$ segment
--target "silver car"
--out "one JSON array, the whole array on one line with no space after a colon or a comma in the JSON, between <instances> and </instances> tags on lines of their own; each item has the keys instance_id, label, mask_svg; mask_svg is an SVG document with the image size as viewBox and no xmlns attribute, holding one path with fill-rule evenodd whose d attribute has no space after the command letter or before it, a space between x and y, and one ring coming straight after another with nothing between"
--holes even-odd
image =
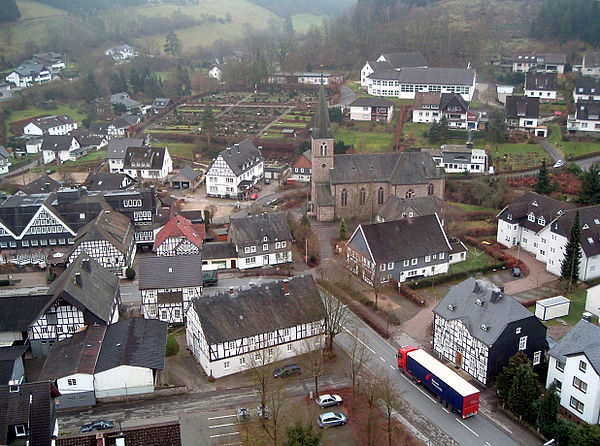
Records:
<instances>
[{"instance_id":1,"label":"silver car","mask_svg":"<svg viewBox=\"0 0 600 446\"><path fill-rule=\"evenodd\" d=\"M318 420L318 424L320 428L329 427L339 426L347 424L347 417L342 413L329 412L320 415Z\"/></svg>"},{"instance_id":2,"label":"silver car","mask_svg":"<svg viewBox=\"0 0 600 446\"><path fill-rule=\"evenodd\" d=\"M339 405L343 402L342 398L338 395L332 394L324 394L320 396L315 400L318 405L324 408L327 407Z\"/></svg>"}]
</instances>

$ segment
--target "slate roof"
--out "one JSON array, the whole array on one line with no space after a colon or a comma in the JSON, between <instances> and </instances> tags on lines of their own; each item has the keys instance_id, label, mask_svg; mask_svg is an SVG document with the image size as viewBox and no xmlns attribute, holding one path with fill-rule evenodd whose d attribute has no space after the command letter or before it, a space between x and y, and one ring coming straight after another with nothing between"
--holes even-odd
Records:
<instances>
[{"instance_id":1,"label":"slate roof","mask_svg":"<svg viewBox=\"0 0 600 446\"><path fill-rule=\"evenodd\" d=\"M317 197L316 196L316 201L319 206L335 206L335 199L331 193L331 188L329 183L316 183L315 189Z\"/></svg>"},{"instance_id":2,"label":"slate roof","mask_svg":"<svg viewBox=\"0 0 600 446\"><path fill-rule=\"evenodd\" d=\"M414 209L417 216L427 215L439 213L443 205L443 201L436 196L418 197L408 199L390 195L381 206L377 212L377 215L381 216L386 221L391 221L403 218L403 215L408 215L409 209Z\"/></svg>"},{"instance_id":3,"label":"slate roof","mask_svg":"<svg viewBox=\"0 0 600 446\"><path fill-rule=\"evenodd\" d=\"M506 96L506 112L507 118L511 118L515 119L523 117L524 118L539 118L539 106L540 102L539 97L511 96Z\"/></svg>"},{"instance_id":4,"label":"slate roof","mask_svg":"<svg viewBox=\"0 0 600 446\"><path fill-rule=\"evenodd\" d=\"M585 120L600 121L600 101L588 100L580 100L575 104L576 110L576 118L580 120Z\"/></svg>"},{"instance_id":5,"label":"slate roof","mask_svg":"<svg viewBox=\"0 0 600 446\"><path fill-rule=\"evenodd\" d=\"M257 215L244 217L231 220L229 229L230 241L234 243L239 247L261 244L266 236L268 242L278 241L291 240L292 238L285 214L281 212L276 213L265 213Z\"/></svg>"},{"instance_id":6,"label":"slate roof","mask_svg":"<svg viewBox=\"0 0 600 446\"><path fill-rule=\"evenodd\" d=\"M52 194L36 194L34 195L14 195L7 198L4 202L0 203L0 222L15 234L20 234L25 228L32 218L42 205L50 206Z\"/></svg>"},{"instance_id":7,"label":"slate roof","mask_svg":"<svg viewBox=\"0 0 600 446\"><path fill-rule=\"evenodd\" d=\"M312 275L295 276L289 279L289 294L285 295L283 281L277 281L236 290L233 294L226 292L194 300L193 307L198 317L208 344L214 344L260 334L307 323L319 321L325 318L325 312L322 300Z\"/></svg>"},{"instance_id":8,"label":"slate roof","mask_svg":"<svg viewBox=\"0 0 600 446\"><path fill-rule=\"evenodd\" d=\"M69 135L45 135L42 143L41 150L46 151L47 150L57 152L64 151L68 151L70 148L74 137Z\"/></svg>"},{"instance_id":9,"label":"slate roof","mask_svg":"<svg viewBox=\"0 0 600 446\"><path fill-rule=\"evenodd\" d=\"M492 346L510 323L531 318L536 318L534 314L527 310L521 303L511 296L505 294L497 287L491 283L481 279L469 278L451 288L433 311L445 320L460 320L472 336L488 346ZM481 301L483 305L478 305L477 298Z\"/></svg>"},{"instance_id":10,"label":"slate roof","mask_svg":"<svg viewBox=\"0 0 600 446\"><path fill-rule=\"evenodd\" d=\"M600 254L600 205L595 205L582 208L568 210L558 217L555 223L553 223L551 230L560 234L569 239L572 226L575 219L576 212L579 212L581 228L581 247L587 257L595 256Z\"/></svg>"},{"instance_id":11,"label":"slate roof","mask_svg":"<svg viewBox=\"0 0 600 446\"><path fill-rule=\"evenodd\" d=\"M45 174L41 176L23 186L18 189L27 195L48 193L55 192L60 188L60 184L56 180Z\"/></svg>"},{"instance_id":12,"label":"slate roof","mask_svg":"<svg viewBox=\"0 0 600 446\"><path fill-rule=\"evenodd\" d=\"M131 250L131 246L135 244L134 235L134 229L130 219L123 214L114 210L107 205L105 205L102 212L100 212L94 220L89 223L78 232L73 248L74 251L81 243L92 241L107 241L127 257Z\"/></svg>"},{"instance_id":13,"label":"slate roof","mask_svg":"<svg viewBox=\"0 0 600 446\"><path fill-rule=\"evenodd\" d=\"M600 95L600 80L594 78L586 77L582 77L575 80L575 84L574 89L575 94L594 95ZM582 89L582 91L579 90Z\"/></svg>"},{"instance_id":14,"label":"slate roof","mask_svg":"<svg viewBox=\"0 0 600 446\"><path fill-rule=\"evenodd\" d=\"M596 51L592 51L584 53L585 67L587 68L600 67L600 54Z\"/></svg>"},{"instance_id":15,"label":"slate roof","mask_svg":"<svg viewBox=\"0 0 600 446\"><path fill-rule=\"evenodd\" d=\"M6 159L10 158L10 154L6 148L2 145L0 145L0 156Z\"/></svg>"},{"instance_id":16,"label":"slate roof","mask_svg":"<svg viewBox=\"0 0 600 446\"><path fill-rule=\"evenodd\" d=\"M29 446L50 446L56 419L53 397L59 395L53 388L50 382L34 382L36 383L19 384L19 392L9 392L9 386L0 386L0 444L8 444L8 427L21 424L29 426Z\"/></svg>"},{"instance_id":17,"label":"slate roof","mask_svg":"<svg viewBox=\"0 0 600 446\"><path fill-rule=\"evenodd\" d=\"M317 106L314 117L314 120L311 137L314 139L330 139L334 138L333 130L332 130L329 117L329 110L323 85L320 85L319 89Z\"/></svg>"},{"instance_id":18,"label":"slate roof","mask_svg":"<svg viewBox=\"0 0 600 446\"><path fill-rule=\"evenodd\" d=\"M29 347L26 345L14 345L12 346L4 346L0 347L0 385L8 385L12 378L15 362L18 358L23 356Z\"/></svg>"},{"instance_id":19,"label":"slate roof","mask_svg":"<svg viewBox=\"0 0 600 446\"><path fill-rule=\"evenodd\" d=\"M600 375L600 344L598 341L600 338L600 327L592 323L582 319L568 332L549 350L548 354L565 363L567 357L582 354L586 356L594 368L597 374Z\"/></svg>"},{"instance_id":20,"label":"slate roof","mask_svg":"<svg viewBox=\"0 0 600 446\"><path fill-rule=\"evenodd\" d=\"M439 93L417 92L415 95L414 108L417 109L421 108L423 104L432 105L437 105L439 110L439 107L441 96Z\"/></svg>"},{"instance_id":21,"label":"slate roof","mask_svg":"<svg viewBox=\"0 0 600 446\"><path fill-rule=\"evenodd\" d=\"M562 53L534 53L536 52L528 54L517 54L512 57L512 61L514 62L537 63L537 58L542 58L545 64L566 64L566 54Z\"/></svg>"},{"instance_id":22,"label":"slate roof","mask_svg":"<svg viewBox=\"0 0 600 446\"><path fill-rule=\"evenodd\" d=\"M91 172L86 179L87 187L89 191L112 191L131 188L135 184L137 180L124 173L117 173L101 172L95 173Z\"/></svg>"},{"instance_id":23,"label":"slate roof","mask_svg":"<svg viewBox=\"0 0 600 446\"><path fill-rule=\"evenodd\" d=\"M26 332L31 324L35 322L38 316L51 300L53 297L47 294L29 296L29 295L10 297L4 297L0 298L0 332Z\"/></svg>"},{"instance_id":24,"label":"slate roof","mask_svg":"<svg viewBox=\"0 0 600 446\"><path fill-rule=\"evenodd\" d=\"M124 159L127 147L140 147L144 145L144 139L134 138L116 138L110 140L107 147L106 159Z\"/></svg>"},{"instance_id":25,"label":"slate roof","mask_svg":"<svg viewBox=\"0 0 600 446\"><path fill-rule=\"evenodd\" d=\"M140 257L138 261L139 263L138 286L140 290L155 289L195 287L202 286L202 256L198 254L149 257Z\"/></svg>"},{"instance_id":26,"label":"slate roof","mask_svg":"<svg viewBox=\"0 0 600 446\"><path fill-rule=\"evenodd\" d=\"M124 168L136 170L139 169L144 169L161 170L163 166L163 162L167 151L167 147L127 147L124 159Z\"/></svg>"},{"instance_id":27,"label":"slate roof","mask_svg":"<svg viewBox=\"0 0 600 446\"><path fill-rule=\"evenodd\" d=\"M386 153L339 155L334 156L334 168L330 170L331 184L342 184L376 182L389 182L394 185L409 184L424 184L443 177L442 171L437 166L429 154L421 152L396 152L392 153Z\"/></svg>"},{"instance_id":28,"label":"slate roof","mask_svg":"<svg viewBox=\"0 0 600 446\"><path fill-rule=\"evenodd\" d=\"M16 68L13 72L16 72L19 76L23 77L27 77L31 76L34 78L39 75L42 71L47 70L42 64L34 63L30 63L28 64L23 64Z\"/></svg>"},{"instance_id":29,"label":"slate roof","mask_svg":"<svg viewBox=\"0 0 600 446\"><path fill-rule=\"evenodd\" d=\"M185 165L180 171L173 174L169 177L169 181L179 181L183 180L194 181L202 174L191 167L189 165Z\"/></svg>"},{"instance_id":30,"label":"slate roof","mask_svg":"<svg viewBox=\"0 0 600 446\"><path fill-rule=\"evenodd\" d=\"M411 219L397 220L386 222L360 225L356 235L361 229L376 264L380 264L445 252L451 252L451 247L436 214L415 217ZM352 244L352 238L349 243Z\"/></svg>"},{"instance_id":31,"label":"slate roof","mask_svg":"<svg viewBox=\"0 0 600 446\"><path fill-rule=\"evenodd\" d=\"M107 325L89 325L82 331L74 333L72 337L59 341L54 344L45 361L38 380L45 381L54 381L77 373L93 375L101 346L107 330Z\"/></svg>"},{"instance_id":32,"label":"slate roof","mask_svg":"<svg viewBox=\"0 0 600 446\"><path fill-rule=\"evenodd\" d=\"M97 147L101 145L106 141L106 137L91 134L87 131L76 130L71 132L71 135L75 137L80 146L84 148L87 147Z\"/></svg>"},{"instance_id":33,"label":"slate roof","mask_svg":"<svg viewBox=\"0 0 600 446\"><path fill-rule=\"evenodd\" d=\"M235 246L235 244L227 242L211 242L207 243L204 243L202 249L202 258L205 260L210 260L232 258L237 258L237 252Z\"/></svg>"},{"instance_id":34,"label":"slate roof","mask_svg":"<svg viewBox=\"0 0 600 446\"><path fill-rule=\"evenodd\" d=\"M521 226L535 232L539 231L561 214L567 210L575 208L575 205L569 202L558 201L549 197L532 192L528 192L518 199L503 209L498 215L499 218L510 223L517 223ZM544 227L536 222L540 216L544 217L545 223ZM533 213L535 221L528 221L528 213ZM512 218L507 218L510 214Z\"/></svg>"},{"instance_id":35,"label":"slate roof","mask_svg":"<svg viewBox=\"0 0 600 446\"><path fill-rule=\"evenodd\" d=\"M463 98L460 94L454 93L442 93L440 97L440 107L439 105L440 110L445 110L453 102L457 102L464 111L468 111L469 107L467 102Z\"/></svg>"},{"instance_id":36,"label":"slate roof","mask_svg":"<svg viewBox=\"0 0 600 446\"><path fill-rule=\"evenodd\" d=\"M115 295L119 294L120 279L102 266L83 251L51 285L48 291L54 298L47 304L48 308L51 303L60 297L84 313L84 320L86 324L97 322L109 323ZM78 285L75 280L77 274L79 274L82 286ZM89 271L84 265L89 265Z\"/></svg>"},{"instance_id":37,"label":"slate roof","mask_svg":"<svg viewBox=\"0 0 600 446\"><path fill-rule=\"evenodd\" d=\"M246 139L235 145L220 152L219 154L236 176L238 176L248 169L243 168L246 163L249 166L254 166L263 160L260 150L256 148L250 139Z\"/></svg>"},{"instance_id":38,"label":"slate roof","mask_svg":"<svg viewBox=\"0 0 600 446\"><path fill-rule=\"evenodd\" d=\"M163 370L164 366L168 323L154 319L130 318L108 326L106 331L94 373L99 373L123 365L149 368L155 370Z\"/></svg>"},{"instance_id":39,"label":"slate roof","mask_svg":"<svg viewBox=\"0 0 600 446\"><path fill-rule=\"evenodd\" d=\"M128 93L122 92L120 93L111 94L110 99L110 103L114 105L115 104L119 103L123 104L126 108L128 110L142 106L140 103L130 98Z\"/></svg>"},{"instance_id":40,"label":"slate roof","mask_svg":"<svg viewBox=\"0 0 600 446\"><path fill-rule=\"evenodd\" d=\"M63 125L69 124L71 125L76 124L75 120L69 116L65 115L58 116L51 116L39 118L35 119L31 122L41 129L44 133L48 132L52 128L59 127Z\"/></svg>"},{"instance_id":41,"label":"slate roof","mask_svg":"<svg viewBox=\"0 0 600 446\"><path fill-rule=\"evenodd\" d=\"M386 60L393 68L412 67L426 67L428 64L424 57L420 53L412 52L399 52L393 53L383 54Z\"/></svg>"},{"instance_id":42,"label":"slate roof","mask_svg":"<svg viewBox=\"0 0 600 446\"><path fill-rule=\"evenodd\" d=\"M362 97L357 99L348 106L353 107L384 107L388 108L394 105L393 103L383 98L371 97Z\"/></svg>"},{"instance_id":43,"label":"slate roof","mask_svg":"<svg viewBox=\"0 0 600 446\"><path fill-rule=\"evenodd\" d=\"M369 76L370 79L387 79L396 80L403 84L458 85L472 86L475 78L475 69L445 68L430 68L407 67L399 70L382 70L376 71Z\"/></svg>"},{"instance_id":44,"label":"slate roof","mask_svg":"<svg viewBox=\"0 0 600 446\"><path fill-rule=\"evenodd\" d=\"M546 90L555 91L557 88L557 73L526 73L525 88L527 90Z\"/></svg>"},{"instance_id":45,"label":"slate roof","mask_svg":"<svg viewBox=\"0 0 600 446\"><path fill-rule=\"evenodd\" d=\"M184 236L188 240L201 249L202 247L202 242L205 237L205 229L203 224L193 225L191 222L181 215L175 215L155 236L154 250L156 250L167 238Z\"/></svg>"}]
</instances>

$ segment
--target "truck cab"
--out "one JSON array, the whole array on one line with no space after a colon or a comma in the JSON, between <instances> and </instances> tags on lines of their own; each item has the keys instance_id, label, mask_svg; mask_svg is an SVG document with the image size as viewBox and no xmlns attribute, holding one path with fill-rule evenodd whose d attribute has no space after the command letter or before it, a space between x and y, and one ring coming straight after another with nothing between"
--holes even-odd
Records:
<instances>
[{"instance_id":1,"label":"truck cab","mask_svg":"<svg viewBox=\"0 0 600 446\"><path fill-rule=\"evenodd\" d=\"M417 350L417 348L412 346L407 346L399 349L396 355L398 362L398 368L410 377L413 378L412 374L408 371L407 366L407 354L412 351Z\"/></svg>"}]
</instances>

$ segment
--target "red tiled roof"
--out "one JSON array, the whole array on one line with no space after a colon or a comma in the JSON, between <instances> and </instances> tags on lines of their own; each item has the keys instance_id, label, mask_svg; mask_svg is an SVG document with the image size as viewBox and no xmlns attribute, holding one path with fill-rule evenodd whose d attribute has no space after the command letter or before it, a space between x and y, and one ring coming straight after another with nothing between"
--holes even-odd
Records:
<instances>
[{"instance_id":1,"label":"red tiled roof","mask_svg":"<svg viewBox=\"0 0 600 446\"><path fill-rule=\"evenodd\" d=\"M307 157L302 154L298 159L293 165L293 167L302 168L311 168L312 166L311 159L310 161Z\"/></svg>"},{"instance_id":2,"label":"red tiled roof","mask_svg":"<svg viewBox=\"0 0 600 446\"><path fill-rule=\"evenodd\" d=\"M202 241L205 236L205 229L203 224L197 224L193 225L190 221L180 215L176 215L157 233L154 246L155 251L167 238L183 236L200 248L202 247Z\"/></svg>"}]
</instances>

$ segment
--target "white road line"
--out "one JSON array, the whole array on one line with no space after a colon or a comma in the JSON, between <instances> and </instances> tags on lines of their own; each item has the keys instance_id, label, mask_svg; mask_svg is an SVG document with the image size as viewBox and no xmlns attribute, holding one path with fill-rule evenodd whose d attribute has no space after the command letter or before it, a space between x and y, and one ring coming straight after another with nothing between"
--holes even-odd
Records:
<instances>
[{"instance_id":1,"label":"white road line","mask_svg":"<svg viewBox=\"0 0 600 446\"><path fill-rule=\"evenodd\" d=\"M226 427L237 426L237 423L226 423L228 424L215 425L211 425L210 424L209 429L221 428Z\"/></svg>"},{"instance_id":2,"label":"white road line","mask_svg":"<svg viewBox=\"0 0 600 446\"><path fill-rule=\"evenodd\" d=\"M217 438L226 436L239 435L239 432L231 432L233 433L229 433L219 434L211 435L210 438Z\"/></svg>"},{"instance_id":3,"label":"white road line","mask_svg":"<svg viewBox=\"0 0 600 446\"><path fill-rule=\"evenodd\" d=\"M232 415L228 415L212 417L208 417L207 420L214 420L218 419L229 418L236 417L236 415L234 414Z\"/></svg>"},{"instance_id":4,"label":"white road line","mask_svg":"<svg viewBox=\"0 0 600 446\"><path fill-rule=\"evenodd\" d=\"M437 403L438 402L434 399L410 380L404 375L402 374L401 376L409 383L412 385L426 397L432 401L433 403Z\"/></svg>"},{"instance_id":5,"label":"white road line","mask_svg":"<svg viewBox=\"0 0 600 446\"><path fill-rule=\"evenodd\" d=\"M345 327L343 327L343 329L356 339L372 353L375 354L377 353L360 339L357 337L349 330Z\"/></svg>"},{"instance_id":6,"label":"white road line","mask_svg":"<svg viewBox=\"0 0 600 446\"><path fill-rule=\"evenodd\" d=\"M474 431L461 421L460 419L456 418L456 422L457 421L464 427L477 437L479 437L479 434Z\"/></svg>"},{"instance_id":7,"label":"white road line","mask_svg":"<svg viewBox=\"0 0 600 446\"><path fill-rule=\"evenodd\" d=\"M389 367L393 370L395 370L395 367L391 365Z\"/></svg>"},{"instance_id":8,"label":"white road line","mask_svg":"<svg viewBox=\"0 0 600 446\"><path fill-rule=\"evenodd\" d=\"M241 442L233 442L235 443L230 443L224 444L221 446L229 446L240 445L243 443Z\"/></svg>"},{"instance_id":9,"label":"white road line","mask_svg":"<svg viewBox=\"0 0 600 446\"><path fill-rule=\"evenodd\" d=\"M492 446L491 443L490 443L486 441L485 444L487 446Z\"/></svg>"},{"instance_id":10,"label":"white road line","mask_svg":"<svg viewBox=\"0 0 600 446\"><path fill-rule=\"evenodd\" d=\"M384 362L386 362L386 360L382 357L380 355L380 359Z\"/></svg>"},{"instance_id":11,"label":"white road line","mask_svg":"<svg viewBox=\"0 0 600 446\"><path fill-rule=\"evenodd\" d=\"M446 408L442 406L442 408L446 413L450 413L450 411L446 409Z\"/></svg>"}]
</instances>

